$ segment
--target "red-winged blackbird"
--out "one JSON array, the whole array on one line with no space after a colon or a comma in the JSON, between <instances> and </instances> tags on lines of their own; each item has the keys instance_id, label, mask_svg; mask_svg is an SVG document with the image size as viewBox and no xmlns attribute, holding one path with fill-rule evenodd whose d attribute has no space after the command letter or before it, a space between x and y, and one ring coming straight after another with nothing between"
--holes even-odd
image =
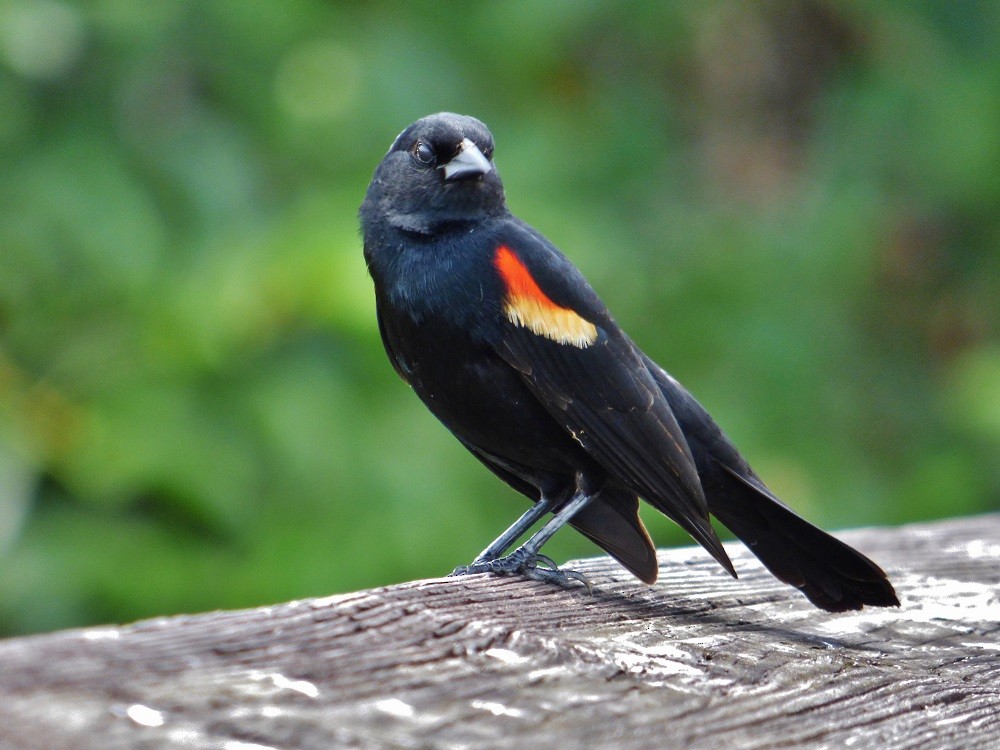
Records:
<instances>
[{"instance_id":1,"label":"red-winged blackbird","mask_svg":"<svg viewBox=\"0 0 1000 750\"><path fill-rule=\"evenodd\" d=\"M502 183L492 162L494 139L484 124L471 117L442 113L418 120L399 135L376 170L360 210L367 266L374 281L380 334L391 363L432 412L491 471L534 502L533 507L459 573L514 573L561 583L580 574L561 571L538 550L565 522L573 525L644 582L654 583L658 571L654 546L638 515L639 496L679 524L735 577L733 566L709 521L709 513L737 535L776 577L800 589L816 606L833 612L899 603L882 569L865 556L797 516L771 493L700 404L662 368L649 359L619 327L578 269L542 235L507 211ZM535 535L509 555L502 556L526 530L549 511L555 515Z\"/></svg>"}]
</instances>

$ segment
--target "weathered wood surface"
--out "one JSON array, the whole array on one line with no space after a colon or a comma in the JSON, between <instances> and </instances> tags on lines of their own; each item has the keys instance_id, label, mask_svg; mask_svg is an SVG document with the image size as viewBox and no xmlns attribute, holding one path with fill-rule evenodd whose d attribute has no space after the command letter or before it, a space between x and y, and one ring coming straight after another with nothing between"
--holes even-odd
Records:
<instances>
[{"instance_id":1,"label":"weathered wood surface","mask_svg":"<svg viewBox=\"0 0 1000 750\"><path fill-rule=\"evenodd\" d=\"M573 564L596 583L594 595L522 580L481 576L427 581L253 610L156 619L129 626L79 630L0 642L0 748L179 748L243 750L274 748L750 748L1000 748L1000 514L890 530L858 531L841 535L883 563L901 594L902 608L841 615L824 614L767 575L738 544L729 546L742 578L734 583L698 548L661 552L661 582L649 588L629 577L605 557Z\"/></svg>"}]
</instances>

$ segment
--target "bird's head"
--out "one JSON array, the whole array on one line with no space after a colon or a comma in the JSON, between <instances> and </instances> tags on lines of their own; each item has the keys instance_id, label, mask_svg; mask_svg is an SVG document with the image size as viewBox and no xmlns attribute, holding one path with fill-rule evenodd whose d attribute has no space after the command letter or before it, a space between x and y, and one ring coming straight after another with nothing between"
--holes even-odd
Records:
<instances>
[{"instance_id":1,"label":"bird's head","mask_svg":"<svg viewBox=\"0 0 1000 750\"><path fill-rule=\"evenodd\" d=\"M506 209L502 183L492 161L494 146L492 135L485 125L475 118L449 113L440 113L417 120L400 134L377 168L361 208L363 220L387 220L392 226L405 231L427 233L448 225L475 221L504 214Z\"/></svg>"}]
</instances>

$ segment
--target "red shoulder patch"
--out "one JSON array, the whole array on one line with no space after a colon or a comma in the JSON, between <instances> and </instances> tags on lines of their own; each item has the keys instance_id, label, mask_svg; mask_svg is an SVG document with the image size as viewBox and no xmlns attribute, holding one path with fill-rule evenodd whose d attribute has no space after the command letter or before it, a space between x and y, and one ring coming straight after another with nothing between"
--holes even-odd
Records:
<instances>
[{"instance_id":1,"label":"red shoulder patch","mask_svg":"<svg viewBox=\"0 0 1000 750\"><path fill-rule=\"evenodd\" d=\"M502 245L497 248L494 257L494 263L506 287L507 294L505 302L504 311L510 322L556 342L585 348L597 340L597 331L595 326L571 309L560 306L551 300L538 285L527 268L513 251Z\"/></svg>"}]
</instances>

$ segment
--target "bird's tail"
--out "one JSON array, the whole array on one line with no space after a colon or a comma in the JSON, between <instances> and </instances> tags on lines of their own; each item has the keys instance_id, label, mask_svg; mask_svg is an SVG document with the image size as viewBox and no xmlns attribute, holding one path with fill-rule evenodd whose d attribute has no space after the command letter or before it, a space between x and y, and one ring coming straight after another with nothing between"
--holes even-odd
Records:
<instances>
[{"instance_id":1,"label":"bird's tail","mask_svg":"<svg viewBox=\"0 0 1000 750\"><path fill-rule=\"evenodd\" d=\"M722 486L707 494L710 512L745 544L756 557L779 579L799 589L817 607L833 612L861 609L863 605L882 606L900 606L895 591L880 567L856 550L798 516L763 487L719 463L717 478Z\"/></svg>"},{"instance_id":2,"label":"bird's tail","mask_svg":"<svg viewBox=\"0 0 1000 750\"><path fill-rule=\"evenodd\" d=\"M592 502L574 516L570 522L576 528L617 560L627 569L645 583L651 584L656 581L658 572L656 549L638 514L639 499L628 491L605 487Z\"/></svg>"}]
</instances>

